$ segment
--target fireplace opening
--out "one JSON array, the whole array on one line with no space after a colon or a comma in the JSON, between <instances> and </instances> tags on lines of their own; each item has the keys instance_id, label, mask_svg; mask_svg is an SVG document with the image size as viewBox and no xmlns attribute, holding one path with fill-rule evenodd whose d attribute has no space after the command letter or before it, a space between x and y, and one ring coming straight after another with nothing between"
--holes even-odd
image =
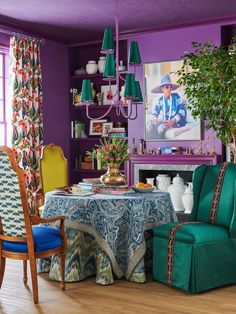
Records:
<instances>
[{"instance_id":1,"label":"fireplace opening","mask_svg":"<svg viewBox=\"0 0 236 314\"><path fill-rule=\"evenodd\" d=\"M151 169L153 170L139 170L139 177L138 181L141 182L146 183L146 178L154 178L154 184L156 187L156 177L160 174L165 174L169 175L171 179L171 184L173 179L177 174L178 173L180 177L182 177L184 180L185 185L187 181L188 182L192 182L192 179L193 171L169 170L155 170Z\"/></svg>"}]
</instances>

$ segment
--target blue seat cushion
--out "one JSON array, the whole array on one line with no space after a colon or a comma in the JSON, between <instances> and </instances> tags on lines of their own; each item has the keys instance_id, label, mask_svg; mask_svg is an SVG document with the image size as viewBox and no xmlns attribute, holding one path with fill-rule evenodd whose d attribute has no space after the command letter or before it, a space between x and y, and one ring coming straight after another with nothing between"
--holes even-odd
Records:
<instances>
[{"instance_id":1,"label":"blue seat cushion","mask_svg":"<svg viewBox=\"0 0 236 314\"><path fill-rule=\"evenodd\" d=\"M228 229L222 226L204 223L190 224L186 224L182 226L177 231L175 236L177 241L192 243L201 243L213 241L220 241L229 239L229 233ZM170 229L178 223L171 223L167 224L164 224L154 228L154 236L164 238L168 238Z\"/></svg>"},{"instance_id":2,"label":"blue seat cushion","mask_svg":"<svg viewBox=\"0 0 236 314\"><path fill-rule=\"evenodd\" d=\"M34 242L35 252L43 252L60 247L62 244L61 236L59 230L58 230L54 228L43 226L33 226L32 229L33 236ZM27 253L28 251L27 243L25 242L19 242L3 241L3 246L4 250L17 253Z\"/></svg>"}]
</instances>

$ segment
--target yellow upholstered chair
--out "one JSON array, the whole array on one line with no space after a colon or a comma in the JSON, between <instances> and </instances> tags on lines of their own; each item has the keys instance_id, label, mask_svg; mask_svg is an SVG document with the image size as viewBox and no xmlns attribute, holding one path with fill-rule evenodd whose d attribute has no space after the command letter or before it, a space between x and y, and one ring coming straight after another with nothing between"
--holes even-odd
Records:
<instances>
[{"instance_id":1,"label":"yellow upholstered chair","mask_svg":"<svg viewBox=\"0 0 236 314\"><path fill-rule=\"evenodd\" d=\"M24 182L24 172L16 163L13 152L10 148L3 146L0 149L0 289L3 281L5 266L5 261L7 258L19 260L23 260L23 283L27 284L27 260L29 260L33 292L34 303L38 303L38 288L36 264L36 259L43 258L58 254L60 258L61 277L62 279L61 285L63 290L65 286L64 280L65 266L66 238L64 230L64 216L60 216L48 219L41 218L30 214ZM60 230L45 226L34 226L43 223L48 223L57 221L60 220Z\"/></svg>"},{"instance_id":2,"label":"yellow upholstered chair","mask_svg":"<svg viewBox=\"0 0 236 314\"><path fill-rule=\"evenodd\" d=\"M61 147L57 145L53 144L48 144L43 147L42 154L40 160L40 168L41 180L43 192L43 198L46 193L60 187L67 186L68 184L68 173L67 160L64 155ZM39 215L43 210L43 205L39 209Z\"/></svg>"}]
</instances>

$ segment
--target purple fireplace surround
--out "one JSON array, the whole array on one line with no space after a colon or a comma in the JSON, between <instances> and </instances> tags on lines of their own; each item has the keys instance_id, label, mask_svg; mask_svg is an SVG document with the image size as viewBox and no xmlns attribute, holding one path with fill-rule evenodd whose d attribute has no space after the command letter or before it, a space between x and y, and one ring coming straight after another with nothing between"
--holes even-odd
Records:
<instances>
[{"instance_id":1,"label":"purple fireplace surround","mask_svg":"<svg viewBox=\"0 0 236 314\"><path fill-rule=\"evenodd\" d=\"M147 171L167 171L178 172L183 171L183 172L187 171L192 173L196 167L202 164L213 165L217 164L221 160L220 156L214 155L184 155L186 154L180 155L152 155L146 154L148 155L132 155L128 163L126 172L128 180L128 185L134 185L140 180L140 176L139 172L144 170Z\"/></svg>"}]
</instances>

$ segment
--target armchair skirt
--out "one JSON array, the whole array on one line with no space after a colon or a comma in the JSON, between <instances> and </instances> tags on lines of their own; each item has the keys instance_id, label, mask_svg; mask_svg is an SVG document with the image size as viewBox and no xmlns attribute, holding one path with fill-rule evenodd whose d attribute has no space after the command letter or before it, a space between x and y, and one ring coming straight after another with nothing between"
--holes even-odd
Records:
<instances>
[{"instance_id":1,"label":"armchair skirt","mask_svg":"<svg viewBox=\"0 0 236 314\"><path fill-rule=\"evenodd\" d=\"M236 239L229 239L229 235L226 228L219 226L200 224L194 224L183 226L181 229L182 232L176 233L176 239L174 246L173 256L174 262L172 266L168 260L168 252L167 248L168 244L168 235L170 224L158 227L154 231L154 254L153 273L154 279L193 293L197 293L227 284L232 284L236 282L236 269L235 265L236 257ZM172 275L168 281L168 271ZM209 226L211 230L209 231Z\"/></svg>"}]
</instances>

